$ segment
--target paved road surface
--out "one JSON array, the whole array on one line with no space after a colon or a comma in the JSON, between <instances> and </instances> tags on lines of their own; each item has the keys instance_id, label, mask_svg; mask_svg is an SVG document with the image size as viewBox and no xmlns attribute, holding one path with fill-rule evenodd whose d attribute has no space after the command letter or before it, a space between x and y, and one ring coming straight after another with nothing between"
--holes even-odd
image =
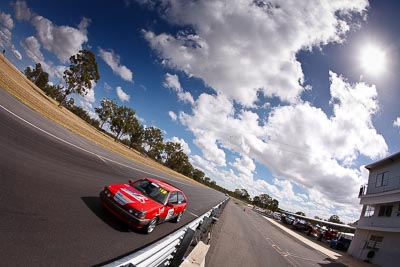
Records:
<instances>
[{"instance_id":1,"label":"paved road surface","mask_svg":"<svg viewBox=\"0 0 400 267\"><path fill-rule=\"evenodd\" d=\"M206 258L206 266L210 267L231 266L229 267L243 266L250 267L255 266L284 267L288 266L301 267L319 267L323 266L336 267L346 267L343 264L334 262L325 255L305 245L272 225L259 214L247 208L245 212L243 207L230 201L227 205L218 223L216 224L211 241L211 246Z\"/></svg>"},{"instance_id":2,"label":"paved road surface","mask_svg":"<svg viewBox=\"0 0 400 267\"><path fill-rule=\"evenodd\" d=\"M157 171L110 152L74 134L34 112L0 89L0 245L0 254L1 266L88 266L102 263L126 253L131 252L164 236L195 218L195 214L200 215L224 199L224 195L218 192L169 175L165 175ZM150 236L130 231L111 215L102 209L98 194L105 184L125 182L130 178L141 178L146 176L161 177L184 190L189 200L188 211L179 224L166 223L157 227ZM42 130L28 124L6 110L6 109L28 121ZM47 133L57 136L63 140L57 139ZM72 146L61 140L66 141L79 147Z\"/></svg>"}]
</instances>

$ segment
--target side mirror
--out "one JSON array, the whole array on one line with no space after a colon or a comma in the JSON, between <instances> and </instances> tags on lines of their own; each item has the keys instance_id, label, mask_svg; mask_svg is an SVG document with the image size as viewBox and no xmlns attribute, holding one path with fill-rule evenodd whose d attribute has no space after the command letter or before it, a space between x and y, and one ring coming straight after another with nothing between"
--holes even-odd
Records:
<instances>
[{"instance_id":1,"label":"side mirror","mask_svg":"<svg viewBox=\"0 0 400 267\"><path fill-rule=\"evenodd\" d=\"M168 207L172 207L171 208L175 206L171 203L169 202L167 202L166 206Z\"/></svg>"},{"instance_id":2,"label":"side mirror","mask_svg":"<svg viewBox=\"0 0 400 267\"><path fill-rule=\"evenodd\" d=\"M128 184L133 184L135 182L131 179L130 178L128 182L130 183Z\"/></svg>"}]
</instances>

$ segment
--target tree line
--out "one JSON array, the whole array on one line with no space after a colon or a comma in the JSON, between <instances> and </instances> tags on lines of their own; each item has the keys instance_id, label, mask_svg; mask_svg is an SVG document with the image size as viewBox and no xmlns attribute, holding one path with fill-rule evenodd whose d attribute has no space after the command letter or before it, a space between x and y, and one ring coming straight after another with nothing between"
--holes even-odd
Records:
<instances>
[{"instance_id":1,"label":"tree line","mask_svg":"<svg viewBox=\"0 0 400 267\"><path fill-rule=\"evenodd\" d=\"M235 189L233 193L233 196L241 200L258 207L263 209L267 209L275 212L279 210L279 201L276 199L274 199L266 193L255 196L254 196L251 200L250 195L246 189Z\"/></svg>"},{"instance_id":2,"label":"tree line","mask_svg":"<svg viewBox=\"0 0 400 267\"><path fill-rule=\"evenodd\" d=\"M37 86L44 91L44 93L58 102L60 107L63 106L96 128L113 137L115 141L120 142L150 158L178 172L195 180L226 193L230 192L216 185L216 182L205 176L204 172L193 167L189 160L188 156L184 153L180 143L169 141L165 142L161 130L155 127L145 127L139 123L134 110L130 107L118 105L115 100L105 98L101 100L100 105L94 109L99 119L92 118L83 108L74 104L74 98L68 97L73 93L84 96L92 89L93 83L97 83L100 78L98 67L95 55L90 50L81 50L77 54L70 57L70 67L63 72L64 84L53 84L49 82L49 74L42 67L41 63L36 63L34 68L29 67L25 68L24 72L25 76Z\"/></svg>"},{"instance_id":3,"label":"tree line","mask_svg":"<svg viewBox=\"0 0 400 267\"><path fill-rule=\"evenodd\" d=\"M70 67L64 71L63 76L66 86L63 84L57 84L49 83L49 74L44 71L40 63L36 63L34 68L28 67L23 72L27 78L33 82L36 86L43 90L45 94L59 102L59 107L64 106L78 116L98 129L99 124L98 120L91 118L89 114L84 109L79 106L74 105L74 100L71 96L67 101L68 96L74 93L84 96L92 89L93 83L96 83L100 79L100 75L98 71L98 67L95 55L90 50L80 50L77 54L70 57Z\"/></svg>"},{"instance_id":4,"label":"tree line","mask_svg":"<svg viewBox=\"0 0 400 267\"><path fill-rule=\"evenodd\" d=\"M149 127L145 127L141 125L137 117L134 109L123 105L118 105L116 101L105 98L100 101L100 106L95 108L98 119L92 118L82 107L74 105L74 98L68 97L73 93L84 96L92 89L93 83L97 83L100 78L98 67L95 55L90 50L81 50L79 53L70 57L70 67L64 71L63 76L65 84L59 84L55 85L49 82L49 74L44 71L40 63L37 63L34 68L29 67L25 68L24 73L26 77L30 80L38 87L44 91L44 93L58 102L60 107L62 106L68 109L76 115L99 130L113 137L116 142L120 142L125 145L158 162L169 168L208 186L224 193L260 207L276 211L279 204L278 200L270 198L268 194L262 194L251 199L246 189L237 189L231 191L219 186L216 182L209 177L206 177L204 172L192 166L180 143L169 141L165 142L161 130L153 126Z\"/></svg>"}]
</instances>

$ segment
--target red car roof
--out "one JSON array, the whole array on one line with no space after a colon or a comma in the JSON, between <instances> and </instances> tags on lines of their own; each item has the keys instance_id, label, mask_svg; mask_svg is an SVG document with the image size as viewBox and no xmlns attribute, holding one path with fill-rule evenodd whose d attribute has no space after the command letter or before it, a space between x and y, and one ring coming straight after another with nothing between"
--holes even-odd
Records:
<instances>
[{"instance_id":1,"label":"red car roof","mask_svg":"<svg viewBox=\"0 0 400 267\"><path fill-rule=\"evenodd\" d=\"M181 190L177 188L170 184L163 181L152 178L144 178L150 181L159 185L165 189L171 192L172 191L181 191Z\"/></svg>"}]
</instances>

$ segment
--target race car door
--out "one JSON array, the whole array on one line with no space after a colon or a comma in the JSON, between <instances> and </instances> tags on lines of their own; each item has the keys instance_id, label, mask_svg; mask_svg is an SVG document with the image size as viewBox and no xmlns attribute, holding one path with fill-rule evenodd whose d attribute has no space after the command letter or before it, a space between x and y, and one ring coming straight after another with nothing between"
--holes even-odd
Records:
<instances>
[{"instance_id":1,"label":"race car door","mask_svg":"<svg viewBox=\"0 0 400 267\"><path fill-rule=\"evenodd\" d=\"M164 214L166 214L164 218L165 222L174 218L181 212L183 212L186 206L186 200L182 193L180 192L172 192L169 197L168 202L165 208Z\"/></svg>"},{"instance_id":2,"label":"race car door","mask_svg":"<svg viewBox=\"0 0 400 267\"><path fill-rule=\"evenodd\" d=\"M168 202L165 208L166 208L166 217L163 219L166 221L171 219L175 217L177 213L178 196L177 192L172 192L169 197Z\"/></svg>"}]
</instances>

